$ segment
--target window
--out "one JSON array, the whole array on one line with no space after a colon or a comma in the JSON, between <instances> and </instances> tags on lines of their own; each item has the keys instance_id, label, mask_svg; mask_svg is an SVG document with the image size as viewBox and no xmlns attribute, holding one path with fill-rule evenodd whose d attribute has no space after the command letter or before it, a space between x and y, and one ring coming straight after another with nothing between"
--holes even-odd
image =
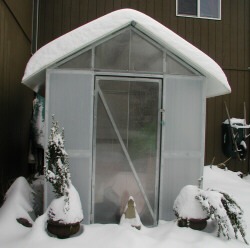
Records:
<instances>
[{"instance_id":1,"label":"window","mask_svg":"<svg viewBox=\"0 0 250 248\"><path fill-rule=\"evenodd\" d=\"M220 20L221 18L221 0L176 0L176 12L178 16L184 16L202 18L212 19L216 19Z\"/></svg>"}]
</instances>

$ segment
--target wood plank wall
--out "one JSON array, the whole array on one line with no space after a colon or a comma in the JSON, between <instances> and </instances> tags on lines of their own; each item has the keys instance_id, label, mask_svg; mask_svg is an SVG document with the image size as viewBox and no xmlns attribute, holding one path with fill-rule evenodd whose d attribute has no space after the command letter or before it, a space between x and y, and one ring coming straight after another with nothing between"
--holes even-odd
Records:
<instances>
[{"instance_id":1,"label":"wood plank wall","mask_svg":"<svg viewBox=\"0 0 250 248\"><path fill-rule=\"evenodd\" d=\"M42 46L57 37L77 27L112 11L123 8L130 8L138 10L152 17L164 25L168 27L190 42L214 59L221 66L225 72L232 88L232 94L220 97L211 98L207 100L207 118L206 141L206 164L210 163L214 157L217 164L226 160L222 153L221 144L221 124L226 118L224 104L224 100L227 103L231 116L237 118L243 118L243 103L246 102L247 110L247 120L250 122L249 114L250 110L249 87L250 79L248 67L250 66L250 0L222 0L222 21L180 17L176 17L176 0L42 0L40 4L39 32L38 39L38 46ZM231 169L236 171L240 170L245 173L248 171L249 158L245 162L240 162L236 160L229 161L227 165Z\"/></svg>"},{"instance_id":2,"label":"wood plank wall","mask_svg":"<svg viewBox=\"0 0 250 248\"><path fill-rule=\"evenodd\" d=\"M0 5L0 114L1 118L0 125L0 156L1 160L0 165L0 205L4 194L13 179L21 175L25 175L27 168L29 133L29 128L32 106L33 92L23 85L21 85L21 79L23 75L25 66L30 56L30 45L31 19L32 1L26 0L21 2L5 1L0 0ZM22 16L21 11L29 15Z\"/></svg>"}]
</instances>

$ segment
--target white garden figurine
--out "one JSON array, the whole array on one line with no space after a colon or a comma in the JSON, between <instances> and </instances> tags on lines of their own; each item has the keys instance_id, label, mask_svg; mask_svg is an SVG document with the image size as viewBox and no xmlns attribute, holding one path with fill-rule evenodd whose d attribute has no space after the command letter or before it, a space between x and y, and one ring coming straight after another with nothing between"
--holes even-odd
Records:
<instances>
[{"instance_id":1,"label":"white garden figurine","mask_svg":"<svg viewBox=\"0 0 250 248\"><path fill-rule=\"evenodd\" d=\"M120 220L120 224L129 224L133 227L134 227L139 230L141 229L142 224L138 213L136 209L136 205L133 197L131 196L130 196L123 213Z\"/></svg>"}]
</instances>

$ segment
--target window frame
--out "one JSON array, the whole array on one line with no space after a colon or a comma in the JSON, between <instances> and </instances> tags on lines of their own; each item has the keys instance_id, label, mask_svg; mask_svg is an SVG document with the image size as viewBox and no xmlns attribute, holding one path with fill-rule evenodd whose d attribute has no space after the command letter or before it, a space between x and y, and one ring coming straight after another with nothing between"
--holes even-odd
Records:
<instances>
[{"instance_id":1,"label":"window frame","mask_svg":"<svg viewBox=\"0 0 250 248\"><path fill-rule=\"evenodd\" d=\"M221 20L221 8L222 6L221 2L223 1L219 0L218 1L219 7L219 11L218 15L219 14L218 18L214 17L207 17L201 16L200 11L201 13L200 5L201 7L200 1L202 0L196 0L197 2L197 15L180 14L178 12L179 0L176 0L176 16L179 17L184 17L197 18L202 19L217 20Z\"/></svg>"}]
</instances>

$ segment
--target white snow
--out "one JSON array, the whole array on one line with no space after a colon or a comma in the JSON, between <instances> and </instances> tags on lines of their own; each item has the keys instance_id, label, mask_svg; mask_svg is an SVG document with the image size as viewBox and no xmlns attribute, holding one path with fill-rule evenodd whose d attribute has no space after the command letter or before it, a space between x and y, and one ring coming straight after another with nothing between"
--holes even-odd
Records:
<instances>
[{"instance_id":1,"label":"white snow","mask_svg":"<svg viewBox=\"0 0 250 248\"><path fill-rule=\"evenodd\" d=\"M217 231L215 225L209 222L207 227L202 231L198 231L187 228L182 228L178 227L176 221L161 221L157 227L147 229L144 225L140 231L127 225L108 224L104 225L99 224L85 225L82 233L71 238L62 240L49 236L45 230L46 215L43 215L36 219L32 228L26 228L19 224L15 220L17 216L27 216L27 211L29 211L31 202L31 190L24 179L18 179L17 183L14 184L8 192L6 200L4 204L0 209L0 247L7 248L42 248L46 247L55 248L83 247L94 248L106 247L111 248L136 248L140 247L147 248L160 248L164 247L183 248L209 248L213 247L226 248L239 248L248 247L239 236L239 240L234 239L228 240L222 237L220 238L216 237ZM210 167L206 166L204 170L204 189L211 188L230 194L242 208L245 214L244 217L246 222L250 227L250 176L242 179L235 173L228 170L225 171L214 166ZM250 229L247 229L247 234L246 239L250 241Z\"/></svg>"},{"instance_id":2,"label":"white snow","mask_svg":"<svg viewBox=\"0 0 250 248\"><path fill-rule=\"evenodd\" d=\"M207 213L202 208L200 204L195 198L199 193L199 189L197 186L191 185L186 185L181 191L176 199L174 203L173 209L177 212L179 216L178 217L185 219L203 219L207 218Z\"/></svg>"},{"instance_id":3,"label":"white snow","mask_svg":"<svg viewBox=\"0 0 250 248\"><path fill-rule=\"evenodd\" d=\"M61 223L73 223L80 222L83 220L83 216L80 198L78 193L74 186L71 183L69 187L67 190L69 198L68 206L65 202L65 196L62 196L59 198L54 199L51 203L48 208L48 213L52 212L54 214L53 217L53 221L57 221ZM67 206L69 210L65 211L65 210L65 206Z\"/></svg>"},{"instance_id":4,"label":"white snow","mask_svg":"<svg viewBox=\"0 0 250 248\"><path fill-rule=\"evenodd\" d=\"M7 192L5 196L5 202L1 209L0 214L0 221L4 220L5 221L9 220L11 222L15 221L18 218L25 218L29 220L32 224L33 221L29 215L28 212L32 212L33 208L33 191L24 177L19 177L11 186Z\"/></svg>"},{"instance_id":5,"label":"white snow","mask_svg":"<svg viewBox=\"0 0 250 248\"><path fill-rule=\"evenodd\" d=\"M241 146L244 147L245 151L247 148L247 146L245 141L243 139L240 143Z\"/></svg>"},{"instance_id":6,"label":"white snow","mask_svg":"<svg viewBox=\"0 0 250 248\"><path fill-rule=\"evenodd\" d=\"M230 121L231 127L238 128L236 129L250 128L250 125L246 125L246 123L245 119L233 118L231 118ZM227 119L222 123L227 124L229 124L229 120Z\"/></svg>"},{"instance_id":7,"label":"white snow","mask_svg":"<svg viewBox=\"0 0 250 248\"><path fill-rule=\"evenodd\" d=\"M241 124L244 125L245 123L245 119L233 118L231 118L230 121L231 125L237 124ZM227 124L229 124L229 120L227 119L222 123Z\"/></svg>"},{"instance_id":8,"label":"white snow","mask_svg":"<svg viewBox=\"0 0 250 248\"><path fill-rule=\"evenodd\" d=\"M146 15L135 10L129 9L121 9L108 14L82 26L54 40L38 50L30 59L26 67L22 82L31 88L36 91L44 84L45 76L45 70L57 62L63 59L97 41L129 25L133 22L136 28L153 38L157 42L159 43L169 51L182 59L206 77L207 87L206 96L210 97L230 93L231 90L226 77L219 65L213 60L201 51L173 32L158 22Z\"/></svg>"}]
</instances>

